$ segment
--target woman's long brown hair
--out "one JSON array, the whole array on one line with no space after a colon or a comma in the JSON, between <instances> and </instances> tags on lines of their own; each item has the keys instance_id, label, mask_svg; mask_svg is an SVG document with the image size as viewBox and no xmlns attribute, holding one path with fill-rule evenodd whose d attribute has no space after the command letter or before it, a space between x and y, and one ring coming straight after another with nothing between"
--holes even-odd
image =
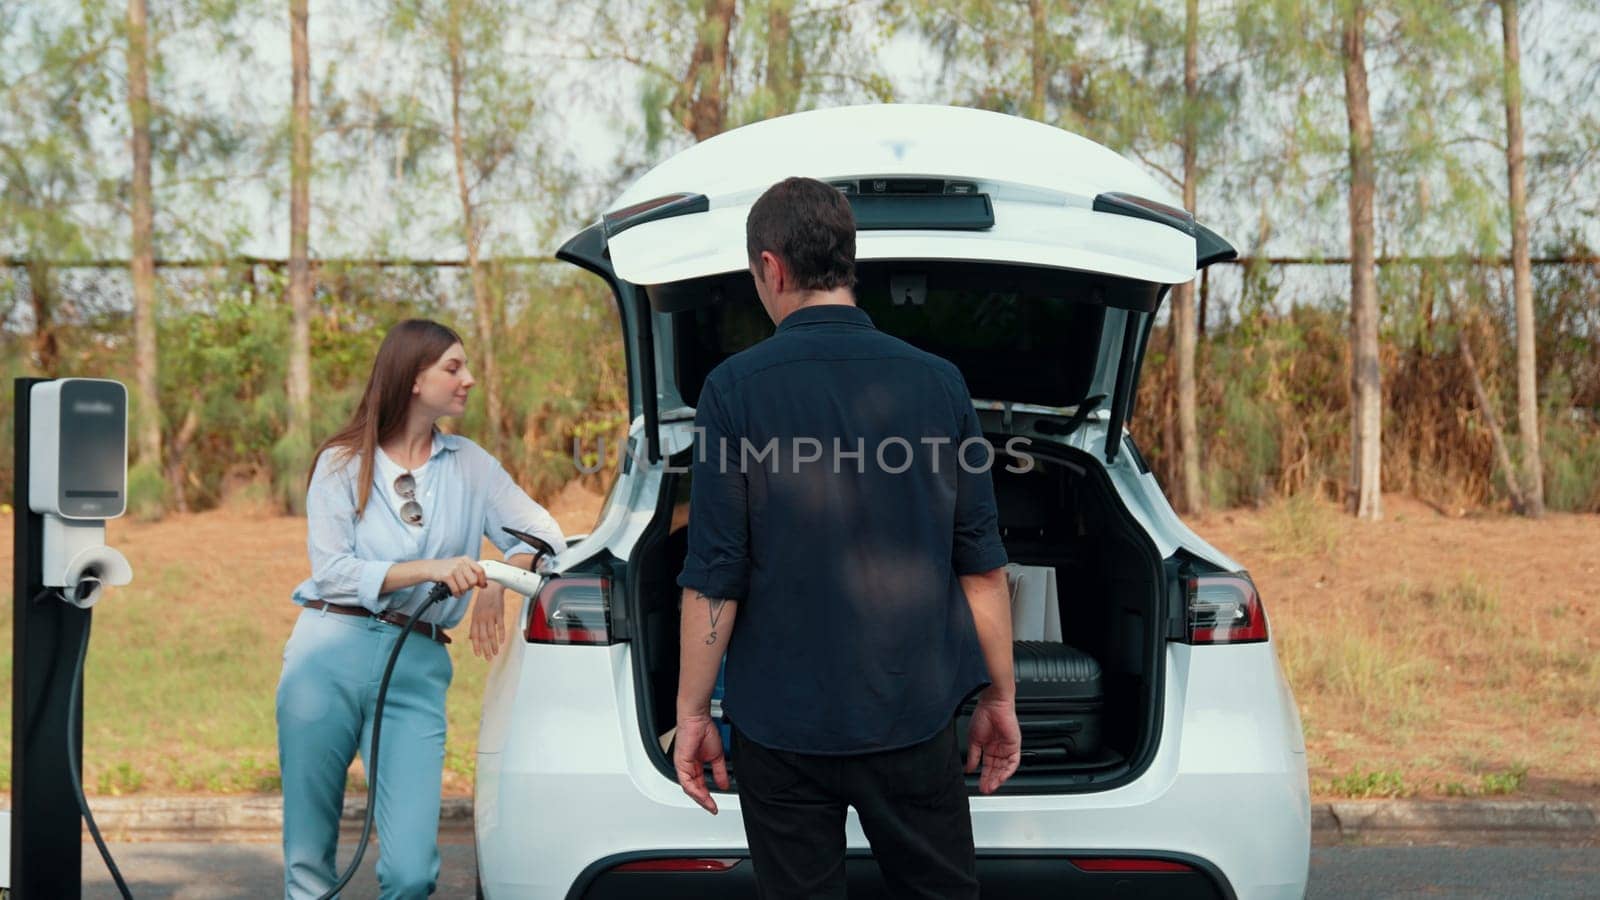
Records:
<instances>
[{"instance_id":1,"label":"woman's long brown hair","mask_svg":"<svg viewBox=\"0 0 1600 900\"><path fill-rule=\"evenodd\" d=\"M381 344L357 409L345 425L321 445L313 456L308 474L308 489L321 455L330 450L337 452L339 462L358 455L360 462L358 475L356 513L358 519L363 516L371 491L376 448L397 434L404 426L416 378L424 370L438 361L450 347L462 341L455 331L439 323L424 319L409 319L392 326Z\"/></svg>"}]
</instances>

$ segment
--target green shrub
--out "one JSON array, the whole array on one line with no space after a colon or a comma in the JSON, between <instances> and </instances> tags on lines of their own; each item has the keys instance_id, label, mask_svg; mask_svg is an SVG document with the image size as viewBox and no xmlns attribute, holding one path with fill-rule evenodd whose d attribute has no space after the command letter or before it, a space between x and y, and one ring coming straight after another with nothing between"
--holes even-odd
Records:
<instances>
[{"instance_id":1,"label":"green shrub","mask_svg":"<svg viewBox=\"0 0 1600 900\"><path fill-rule=\"evenodd\" d=\"M1230 506L1262 503L1271 495L1279 454L1277 412L1249 385L1230 382L1222 387L1222 403L1214 419L1212 439L1207 443L1213 460L1206 470L1208 478L1207 495L1212 506Z\"/></svg>"},{"instance_id":2,"label":"green shrub","mask_svg":"<svg viewBox=\"0 0 1600 900\"><path fill-rule=\"evenodd\" d=\"M152 464L142 462L131 466L128 472L127 497L127 513L141 521L151 521L159 519L167 511L168 495L168 485L162 473Z\"/></svg>"},{"instance_id":3,"label":"green shrub","mask_svg":"<svg viewBox=\"0 0 1600 900\"><path fill-rule=\"evenodd\" d=\"M1395 797L1402 797L1414 792L1406 785L1401 773L1390 770L1376 770L1374 771L1353 771L1347 774L1333 778L1329 785L1329 793L1350 798Z\"/></svg>"},{"instance_id":4,"label":"green shrub","mask_svg":"<svg viewBox=\"0 0 1600 900\"><path fill-rule=\"evenodd\" d=\"M309 436L287 430L271 449L272 471L272 497L281 508L298 515L304 513L308 471L313 450Z\"/></svg>"},{"instance_id":5,"label":"green shrub","mask_svg":"<svg viewBox=\"0 0 1600 900\"><path fill-rule=\"evenodd\" d=\"M286 380L291 329L283 269L258 265L158 270L159 419L163 429L165 494L148 478L138 505L150 516L162 508L207 509L241 483L259 483L282 508L299 507L308 452L349 417L387 327L405 316L435 317L460 330L478 375L492 356L498 369L503 404L501 421L488 423L484 389L477 389L459 430L491 449L530 492L546 497L579 474L571 459L573 444L618 446L627 426L627 386L615 300L597 279L564 265L491 262L484 273L499 305L492 347L480 346L468 273L460 268L322 266L317 275L311 326L312 427L307 440L287 441ZM1203 486L1211 505L1226 507L1298 495L1341 500L1349 477L1349 325L1342 288L1295 288L1281 268L1259 267L1214 299L1196 365ZM1385 400L1383 486L1454 508L1503 504L1486 417L1478 408L1459 351L1459 328L1441 302L1421 306L1415 274L1403 267L1384 270L1380 354ZM1553 510L1600 511L1600 372L1593 349L1600 317L1592 300L1596 275L1584 267L1546 266L1536 269L1547 505ZM107 269L62 280L62 314L53 329L60 346L58 374L133 381L132 323L126 309L103 298L120 295L128 273ZM1509 314L1497 305L1480 270L1444 268L1429 274L1434 293L1449 289L1467 319L1482 376L1515 446L1514 345ZM1164 324L1153 330L1131 427L1158 480L1171 489L1179 472L1172 337ZM31 375L30 334L0 329L5 374ZM11 434L11 391L0 388L0 441ZM608 465L581 480L599 491L616 472ZM0 497L10 494L10 456L0 456ZM1587 252L1582 247L1556 247L1550 253Z\"/></svg>"},{"instance_id":6,"label":"green shrub","mask_svg":"<svg viewBox=\"0 0 1600 900\"><path fill-rule=\"evenodd\" d=\"M1482 793L1486 795L1501 795L1514 793L1521 789L1525 782L1528 774L1527 766L1517 765L1506 771L1486 773L1481 776L1480 784Z\"/></svg>"},{"instance_id":7,"label":"green shrub","mask_svg":"<svg viewBox=\"0 0 1600 900\"><path fill-rule=\"evenodd\" d=\"M1600 431L1583 410L1569 408L1563 411L1546 412L1543 427L1543 455L1546 506L1552 510L1593 513L1600 512Z\"/></svg>"}]
</instances>

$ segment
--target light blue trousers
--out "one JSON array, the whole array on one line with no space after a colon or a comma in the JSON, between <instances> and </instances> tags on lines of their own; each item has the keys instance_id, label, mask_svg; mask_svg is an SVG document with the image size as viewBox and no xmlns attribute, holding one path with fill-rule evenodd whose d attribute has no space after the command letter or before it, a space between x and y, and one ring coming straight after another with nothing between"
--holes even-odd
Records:
<instances>
[{"instance_id":1,"label":"light blue trousers","mask_svg":"<svg viewBox=\"0 0 1600 900\"><path fill-rule=\"evenodd\" d=\"M377 694L383 671L402 629L373 619L303 610L287 643L276 702L279 758L284 806L285 897L289 900L314 900L335 883L341 870L335 869L339 824L348 768L358 750L367 768ZM386 694L377 785L375 823L380 842L377 870L382 898L421 898L433 893L440 869L437 839L446 730L445 697L454 672L447 648L414 631L406 640Z\"/></svg>"}]
</instances>

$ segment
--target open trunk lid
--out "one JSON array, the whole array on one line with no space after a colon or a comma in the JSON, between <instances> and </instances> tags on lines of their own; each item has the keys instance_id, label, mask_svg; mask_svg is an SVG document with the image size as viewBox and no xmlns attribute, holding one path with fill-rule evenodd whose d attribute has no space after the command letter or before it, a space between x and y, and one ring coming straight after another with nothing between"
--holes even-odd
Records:
<instances>
[{"instance_id":1,"label":"open trunk lid","mask_svg":"<svg viewBox=\"0 0 1600 900\"><path fill-rule=\"evenodd\" d=\"M958 364L977 399L1055 408L1067 415L1091 405L1110 413L1105 454L1114 459L1136 387L1145 341L1166 291L1210 264L1237 255L1232 247L1178 206L1170 191L1119 154L1080 136L1012 116L961 108L889 104L807 112L746 126L683 150L633 183L598 225L605 261L616 279L647 291L655 322L640 321L631 346L654 355L661 409L693 408L706 373L723 358L772 333L747 275L744 226L751 204L772 184L792 174L828 181L848 197L857 218L858 301L880 328Z\"/></svg>"}]
</instances>

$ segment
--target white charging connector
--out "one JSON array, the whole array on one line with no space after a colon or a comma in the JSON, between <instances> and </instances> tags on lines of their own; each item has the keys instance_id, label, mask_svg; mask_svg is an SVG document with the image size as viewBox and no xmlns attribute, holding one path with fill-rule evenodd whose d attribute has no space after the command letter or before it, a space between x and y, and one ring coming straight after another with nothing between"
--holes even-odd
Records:
<instances>
[{"instance_id":1,"label":"white charging connector","mask_svg":"<svg viewBox=\"0 0 1600 900\"><path fill-rule=\"evenodd\" d=\"M536 572L530 571L496 560L485 559L479 561L479 565L483 568L486 578L524 596L534 596L542 585L545 577Z\"/></svg>"}]
</instances>

